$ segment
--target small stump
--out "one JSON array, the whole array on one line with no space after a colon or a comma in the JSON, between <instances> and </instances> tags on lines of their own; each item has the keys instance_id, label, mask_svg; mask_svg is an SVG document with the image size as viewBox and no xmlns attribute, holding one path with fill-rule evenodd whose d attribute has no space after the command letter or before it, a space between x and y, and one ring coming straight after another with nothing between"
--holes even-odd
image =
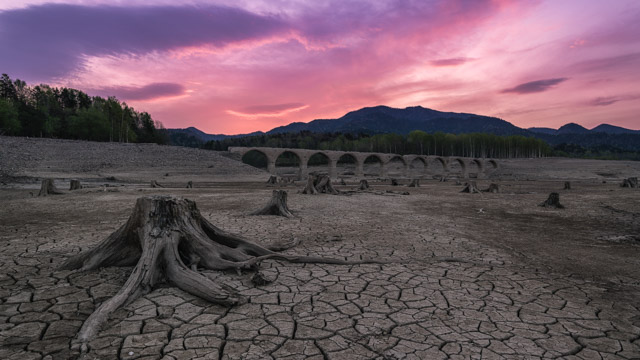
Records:
<instances>
[{"instance_id":1,"label":"small stump","mask_svg":"<svg viewBox=\"0 0 640 360\"><path fill-rule=\"evenodd\" d=\"M397 180L398 179L391 179L391 185L394 186L398 186L399 184Z\"/></svg>"},{"instance_id":2,"label":"small stump","mask_svg":"<svg viewBox=\"0 0 640 360\"><path fill-rule=\"evenodd\" d=\"M164 186L160 185L156 180L152 180L150 183L150 186L153 188L164 188Z\"/></svg>"},{"instance_id":3,"label":"small stump","mask_svg":"<svg viewBox=\"0 0 640 360\"><path fill-rule=\"evenodd\" d=\"M362 179L361 181L360 179L359 188L357 189L361 190L365 190L369 189L369 185L367 180L366 179Z\"/></svg>"},{"instance_id":4,"label":"small stump","mask_svg":"<svg viewBox=\"0 0 640 360\"><path fill-rule=\"evenodd\" d=\"M266 183L271 185L275 185L278 184L278 180L277 176L273 175L271 175L267 181Z\"/></svg>"},{"instance_id":5,"label":"small stump","mask_svg":"<svg viewBox=\"0 0 640 360\"><path fill-rule=\"evenodd\" d=\"M70 187L69 189L70 191L75 190L82 189L82 186L79 180L73 179L70 182Z\"/></svg>"},{"instance_id":6,"label":"small stump","mask_svg":"<svg viewBox=\"0 0 640 360\"><path fill-rule=\"evenodd\" d=\"M484 190L484 192L497 193L499 193L499 185L494 183L492 183L488 186L490 187L486 190Z\"/></svg>"},{"instance_id":7,"label":"small stump","mask_svg":"<svg viewBox=\"0 0 640 360\"><path fill-rule=\"evenodd\" d=\"M465 186L461 192L464 193L480 193L480 191L477 186L475 181L471 181L467 183L466 182Z\"/></svg>"},{"instance_id":8,"label":"small stump","mask_svg":"<svg viewBox=\"0 0 640 360\"><path fill-rule=\"evenodd\" d=\"M188 181L186 188L190 189L193 188L193 183L192 181Z\"/></svg>"},{"instance_id":9,"label":"small stump","mask_svg":"<svg viewBox=\"0 0 640 360\"><path fill-rule=\"evenodd\" d=\"M623 180L621 187L630 188L638 188L638 178L636 177L630 177L628 178Z\"/></svg>"},{"instance_id":10,"label":"small stump","mask_svg":"<svg viewBox=\"0 0 640 360\"><path fill-rule=\"evenodd\" d=\"M347 185L344 178L340 178L340 182L339 184L344 186Z\"/></svg>"},{"instance_id":11,"label":"small stump","mask_svg":"<svg viewBox=\"0 0 640 360\"><path fill-rule=\"evenodd\" d=\"M567 190L571 190L571 183L569 181L565 181L567 182L564 182L564 188L562 189Z\"/></svg>"},{"instance_id":12,"label":"small stump","mask_svg":"<svg viewBox=\"0 0 640 360\"><path fill-rule=\"evenodd\" d=\"M413 179L409 185L407 186L410 187L420 187L420 180L418 179Z\"/></svg>"},{"instance_id":13,"label":"small stump","mask_svg":"<svg viewBox=\"0 0 640 360\"><path fill-rule=\"evenodd\" d=\"M273 190L271 199L268 204L263 207L263 208L253 212L249 215L272 215L288 217L293 217L293 215L288 208L287 201L287 192L283 190Z\"/></svg>"},{"instance_id":14,"label":"small stump","mask_svg":"<svg viewBox=\"0 0 640 360\"><path fill-rule=\"evenodd\" d=\"M54 183L54 180L50 178L42 179L41 188L38 195L39 196L58 195L63 194L63 192L57 189Z\"/></svg>"},{"instance_id":15,"label":"small stump","mask_svg":"<svg viewBox=\"0 0 640 360\"><path fill-rule=\"evenodd\" d=\"M562 209L565 207L561 204L560 203L559 198L559 194L554 192L549 195L549 196L547 200L538 206Z\"/></svg>"}]
</instances>

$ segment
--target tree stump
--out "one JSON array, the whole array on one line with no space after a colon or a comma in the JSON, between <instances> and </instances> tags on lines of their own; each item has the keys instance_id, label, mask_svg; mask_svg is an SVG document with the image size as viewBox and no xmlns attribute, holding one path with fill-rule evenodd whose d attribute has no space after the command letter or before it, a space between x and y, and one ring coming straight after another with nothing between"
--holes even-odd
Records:
<instances>
[{"instance_id":1,"label":"tree stump","mask_svg":"<svg viewBox=\"0 0 640 360\"><path fill-rule=\"evenodd\" d=\"M256 270L261 260L276 259L296 263L320 263L349 265L369 263L387 263L379 260L345 261L346 260L280 254L235 235L226 232L213 225L202 216L193 201L169 196L150 196L139 198L130 217L125 224L93 248L70 258L62 265L60 269L88 271L110 266L135 266L129 278L120 290L111 298L103 302L85 321L75 339L82 343L83 352L87 350L87 342L95 337L112 312L153 290L158 283L165 282L210 302L229 306L244 302L243 298L232 288L224 283L220 284L197 272L198 267L213 270L245 269Z\"/></svg>"},{"instance_id":2,"label":"tree stump","mask_svg":"<svg viewBox=\"0 0 640 360\"><path fill-rule=\"evenodd\" d=\"M630 188L638 188L638 178L636 177L630 177L628 178L623 180L621 187Z\"/></svg>"},{"instance_id":3,"label":"tree stump","mask_svg":"<svg viewBox=\"0 0 640 360\"><path fill-rule=\"evenodd\" d=\"M565 181L567 182L564 182L564 190L571 190L571 183L569 181Z\"/></svg>"},{"instance_id":4,"label":"tree stump","mask_svg":"<svg viewBox=\"0 0 640 360\"><path fill-rule=\"evenodd\" d=\"M150 184L151 187L154 188L164 188L164 186L160 185L156 180L152 180Z\"/></svg>"},{"instance_id":5,"label":"tree stump","mask_svg":"<svg viewBox=\"0 0 640 360\"><path fill-rule=\"evenodd\" d=\"M548 207L562 209L565 207L561 204L560 203L559 198L559 194L555 192L554 192L549 195L549 196L547 200L539 205L539 206L544 207Z\"/></svg>"},{"instance_id":6,"label":"tree stump","mask_svg":"<svg viewBox=\"0 0 640 360\"><path fill-rule=\"evenodd\" d=\"M301 193L306 194L310 194L314 195L320 193L326 193L335 195L339 193L339 191L333 187L330 177L326 175L318 175L310 174L307 180L307 184Z\"/></svg>"},{"instance_id":7,"label":"tree stump","mask_svg":"<svg viewBox=\"0 0 640 360\"><path fill-rule=\"evenodd\" d=\"M250 215L272 215L288 217L293 217L293 215L290 211L287 204L287 192L283 190L273 190L271 199L267 205L260 209L251 213Z\"/></svg>"},{"instance_id":8,"label":"tree stump","mask_svg":"<svg viewBox=\"0 0 640 360\"><path fill-rule=\"evenodd\" d=\"M369 185L367 180L365 179L361 179L359 185L359 190L365 190L369 189Z\"/></svg>"},{"instance_id":9,"label":"tree stump","mask_svg":"<svg viewBox=\"0 0 640 360\"><path fill-rule=\"evenodd\" d=\"M440 182L446 182L447 180L446 176L440 176L438 180Z\"/></svg>"},{"instance_id":10,"label":"tree stump","mask_svg":"<svg viewBox=\"0 0 640 360\"><path fill-rule=\"evenodd\" d=\"M57 189L54 183L54 180L50 178L42 179L41 188L38 195L39 196L58 195L63 194L63 192Z\"/></svg>"},{"instance_id":11,"label":"tree stump","mask_svg":"<svg viewBox=\"0 0 640 360\"><path fill-rule=\"evenodd\" d=\"M70 191L75 190L82 189L82 186L79 180L73 179L70 182L70 187L69 189Z\"/></svg>"},{"instance_id":12,"label":"tree stump","mask_svg":"<svg viewBox=\"0 0 640 360\"><path fill-rule=\"evenodd\" d=\"M477 186L475 181L469 181L469 182L465 184L465 186L461 192L466 193L480 193L480 191Z\"/></svg>"},{"instance_id":13,"label":"tree stump","mask_svg":"<svg viewBox=\"0 0 640 360\"><path fill-rule=\"evenodd\" d=\"M186 188L190 189L193 188L193 183L192 181L188 181Z\"/></svg>"},{"instance_id":14,"label":"tree stump","mask_svg":"<svg viewBox=\"0 0 640 360\"><path fill-rule=\"evenodd\" d=\"M391 181L391 185L394 186L398 186L399 184L397 180L398 179L393 179L392 177Z\"/></svg>"},{"instance_id":15,"label":"tree stump","mask_svg":"<svg viewBox=\"0 0 640 360\"><path fill-rule=\"evenodd\" d=\"M274 185L278 184L278 180L277 176L273 175L271 175L267 181L267 184Z\"/></svg>"},{"instance_id":16,"label":"tree stump","mask_svg":"<svg viewBox=\"0 0 640 360\"><path fill-rule=\"evenodd\" d=\"M499 185L494 183L491 183L488 189L483 192L487 192L494 193L499 193Z\"/></svg>"},{"instance_id":17,"label":"tree stump","mask_svg":"<svg viewBox=\"0 0 640 360\"><path fill-rule=\"evenodd\" d=\"M409 185L407 186L410 187L420 187L420 180L418 179L413 179Z\"/></svg>"},{"instance_id":18,"label":"tree stump","mask_svg":"<svg viewBox=\"0 0 640 360\"><path fill-rule=\"evenodd\" d=\"M340 178L340 185L346 186L347 185L344 178Z\"/></svg>"}]
</instances>

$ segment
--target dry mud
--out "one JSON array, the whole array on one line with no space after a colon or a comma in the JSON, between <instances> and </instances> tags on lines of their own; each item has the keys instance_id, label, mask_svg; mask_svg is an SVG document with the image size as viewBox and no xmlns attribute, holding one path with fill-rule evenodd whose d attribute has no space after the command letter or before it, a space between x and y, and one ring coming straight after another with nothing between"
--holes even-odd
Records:
<instances>
[{"instance_id":1,"label":"dry mud","mask_svg":"<svg viewBox=\"0 0 640 360\"><path fill-rule=\"evenodd\" d=\"M565 159L527 159L503 161L492 178L477 180L481 190L493 182L500 185L501 193L463 194L455 183L424 179L418 189L371 180L372 190L341 195L297 195L303 184L267 187L267 174L214 152L150 145L126 145L0 137L0 299L0 358L5 359L307 359L519 359L556 358L579 359L640 359L640 190L619 188L620 178L640 175L640 163ZM247 304L230 308L210 304L172 287L159 288L115 313L82 357L70 344L86 316L122 286L132 268L109 268L88 272L57 271L57 267L68 257L99 242L125 222L137 197L155 194L170 194L195 200L203 215L216 226L265 245L289 237L303 242L286 253L329 256L347 259L378 258L392 263L379 265L310 265L265 261L261 268L276 279L271 285L252 286L249 274L204 272L236 288L250 300ZM246 215L267 202L274 187L287 190L294 219ZM58 196L36 197L41 177L54 177L59 188L67 190L70 178L80 178L87 187ZM538 207L552 191L558 191L565 210L555 210ZM168 188L151 188L148 184L153 178ZM357 183L351 180L341 191L355 190ZM572 190L561 190L566 179L572 180ZM195 188L183 188L190 179Z\"/></svg>"}]
</instances>

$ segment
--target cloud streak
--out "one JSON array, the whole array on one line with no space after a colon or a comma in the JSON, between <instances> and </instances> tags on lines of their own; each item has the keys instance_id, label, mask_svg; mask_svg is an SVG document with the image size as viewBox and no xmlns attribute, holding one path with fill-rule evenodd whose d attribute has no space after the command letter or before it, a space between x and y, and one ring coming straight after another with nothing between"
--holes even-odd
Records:
<instances>
[{"instance_id":1,"label":"cloud streak","mask_svg":"<svg viewBox=\"0 0 640 360\"><path fill-rule=\"evenodd\" d=\"M307 108L310 106L300 103L287 103L285 104L257 105L246 107L236 111L234 110L227 110L227 113L237 116L242 117L276 117L283 116L289 113L299 111Z\"/></svg>"},{"instance_id":2,"label":"cloud streak","mask_svg":"<svg viewBox=\"0 0 640 360\"><path fill-rule=\"evenodd\" d=\"M179 96L185 95L187 93L186 89L183 85L175 83L152 83L140 87L130 86L115 86L96 89L92 91L104 96L115 96L121 100L130 101L145 101L163 98Z\"/></svg>"},{"instance_id":3,"label":"cloud streak","mask_svg":"<svg viewBox=\"0 0 640 360\"><path fill-rule=\"evenodd\" d=\"M502 90L502 93L510 93L525 94L542 92L546 91L569 79L567 78L553 78L551 79L547 79L528 82L520 84L512 88Z\"/></svg>"}]
</instances>

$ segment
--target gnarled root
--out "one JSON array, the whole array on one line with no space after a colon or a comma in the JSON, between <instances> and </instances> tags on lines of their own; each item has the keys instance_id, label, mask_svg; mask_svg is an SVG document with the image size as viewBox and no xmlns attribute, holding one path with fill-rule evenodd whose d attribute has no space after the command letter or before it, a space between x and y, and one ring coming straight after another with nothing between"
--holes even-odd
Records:
<instances>
[{"instance_id":1,"label":"gnarled root","mask_svg":"<svg viewBox=\"0 0 640 360\"><path fill-rule=\"evenodd\" d=\"M94 248L70 258L62 265L62 269L92 270L108 266L135 266L128 280L116 295L99 306L87 319L78 333L76 340L83 344L81 348L86 350L86 345L98 332L113 311L132 302L139 297L150 292L159 282L166 282L194 295L211 302L229 306L243 302L243 298L238 295L234 289L224 284L219 284L196 271L198 267L211 270L229 270L256 269L261 262L268 259L276 259L296 263L320 263L348 265L370 263L383 263L374 260L350 261L313 257L282 255L238 236L224 232L203 218L193 201L169 196L152 196L139 198L131 215L126 223ZM299 242L291 242L294 247Z\"/></svg>"}]
</instances>

